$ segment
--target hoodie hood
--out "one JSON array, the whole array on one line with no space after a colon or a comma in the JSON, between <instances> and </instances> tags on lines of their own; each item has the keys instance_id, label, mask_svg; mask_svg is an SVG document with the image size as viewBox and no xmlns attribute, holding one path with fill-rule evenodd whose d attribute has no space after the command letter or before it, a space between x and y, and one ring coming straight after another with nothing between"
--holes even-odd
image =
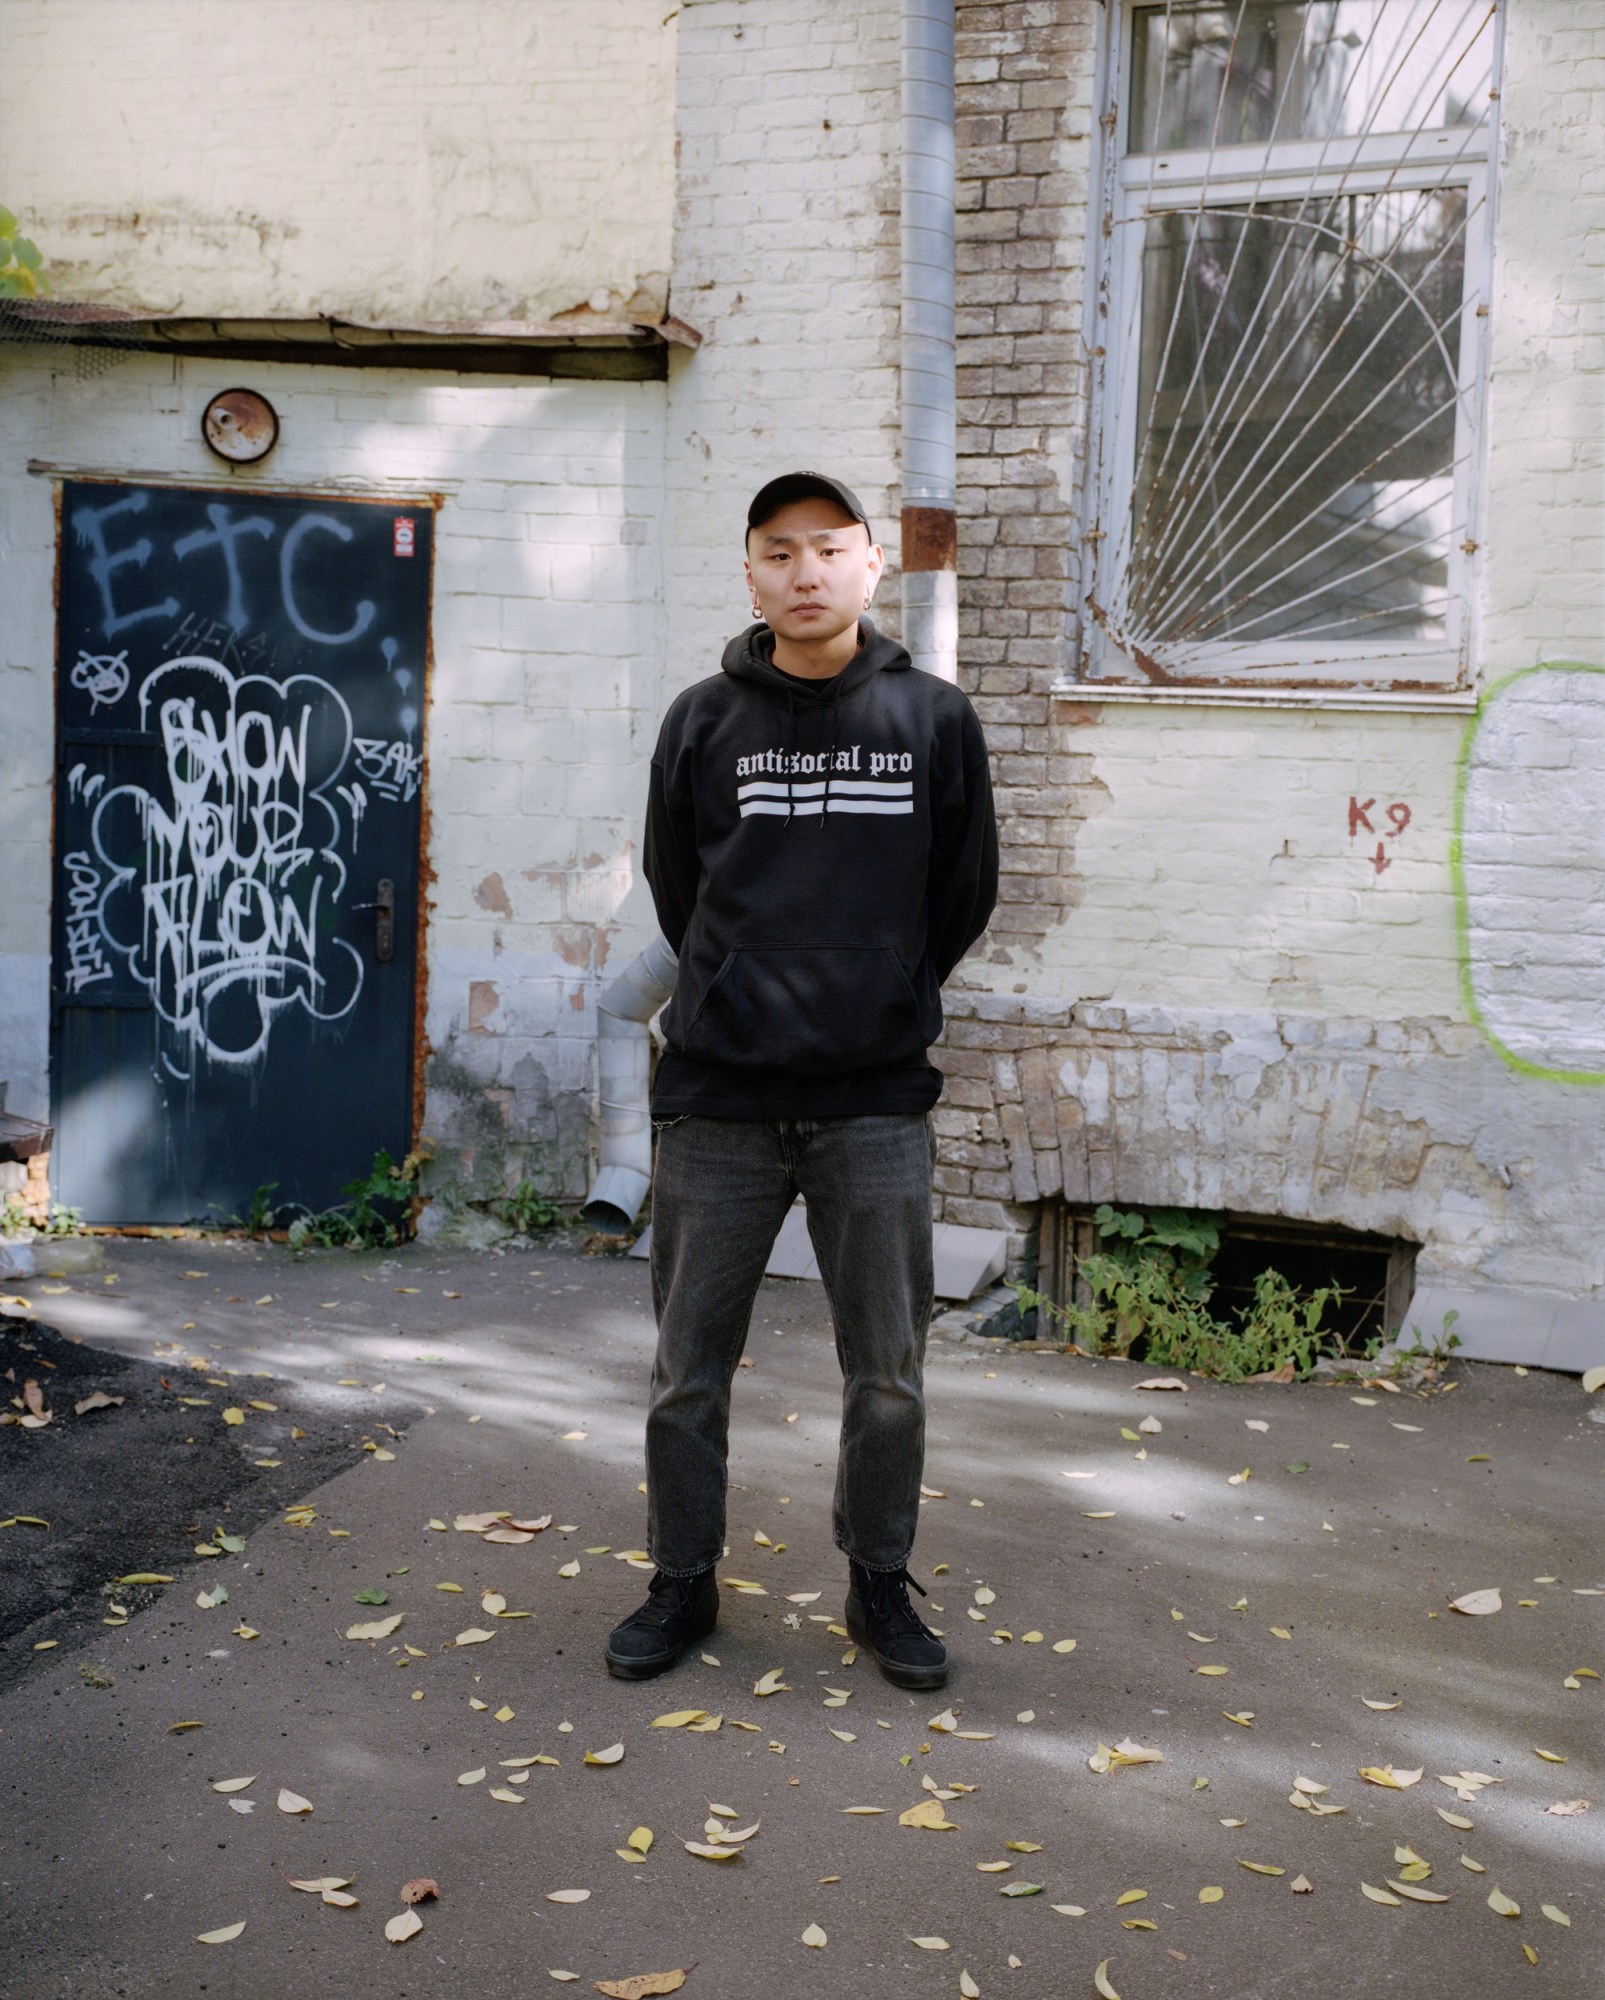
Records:
<instances>
[{"instance_id":1,"label":"hoodie hood","mask_svg":"<svg viewBox=\"0 0 1605 2000\"><path fill-rule=\"evenodd\" d=\"M847 696L879 674L911 671L911 656L901 644L882 634L866 615L859 620L861 643L858 650L840 674L813 682L784 674L773 665L774 632L762 622L752 624L728 643L721 658L722 671L735 680L761 686L799 701L835 701Z\"/></svg>"}]
</instances>

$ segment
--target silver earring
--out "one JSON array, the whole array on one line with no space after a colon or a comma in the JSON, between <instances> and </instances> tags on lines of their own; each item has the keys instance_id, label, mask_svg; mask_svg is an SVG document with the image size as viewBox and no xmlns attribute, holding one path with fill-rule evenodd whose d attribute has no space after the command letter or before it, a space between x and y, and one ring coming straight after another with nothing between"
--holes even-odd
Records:
<instances>
[{"instance_id":1,"label":"silver earring","mask_svg":"<svg viewBox=\"0 0 1605 2000\"><path fill-rule=\"evenodd\" d=\"M866 594L863 604L863 607L866 611L870 608L872 599L870 595Z\"/></svg>"},{"instance_id":2,"label":"silver earring","mask_svg":"<svg viewBox=\"0 0 1605 2000\"><path fill-rule=\"evenodd\" d=\"M754 619L761 621L763 615L760 606L755 603L751 606L751 614Z\"/></svg>"}]
</instances>

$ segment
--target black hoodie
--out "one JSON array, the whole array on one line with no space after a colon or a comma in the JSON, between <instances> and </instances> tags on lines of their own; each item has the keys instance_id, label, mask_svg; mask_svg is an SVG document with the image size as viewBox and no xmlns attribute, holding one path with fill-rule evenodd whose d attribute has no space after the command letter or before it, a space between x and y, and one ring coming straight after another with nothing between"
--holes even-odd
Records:
<instances>
[{"instance_id":1,"label":"black hoodie","mask_svg":"<svg viewBox=\"0 0 1605 2000\"><path fill-rule=\"evenodd\" d=\"M653 1115L783 1119L926 1111L938 1098L942 1079L926 1058L943 1025L939 987L987 924L997 893L997 843L984 738L968 699L953 686L913 668L908 652L862 619L860 649L839 676L814 682L775 668L772 631L754 624L726 647L721 673L686 690L668 709L651 765L644 866L664 935L679 957L678 981L662 1022L667 1046L653 1089Z\"/></svg>"}]
</instances>

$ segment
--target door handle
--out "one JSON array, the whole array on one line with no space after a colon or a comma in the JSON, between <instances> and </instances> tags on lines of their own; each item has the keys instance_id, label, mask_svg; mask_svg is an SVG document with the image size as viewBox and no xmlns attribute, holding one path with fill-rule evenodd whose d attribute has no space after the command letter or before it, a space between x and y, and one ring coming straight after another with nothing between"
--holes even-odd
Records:
<instances>
[{"instance_id":1,"label":"door handle","mask_svg":"<svg viewBox=\"0 0 1605 2000\"><path fill-rule=\"evenodd\" d=\"M378 963L393 962L395 943L395 884L390 878L383 878L377 883L375 901L351 905L354 911L372 910L375 914L375 956Z\"/></svg>"}]
</instances>

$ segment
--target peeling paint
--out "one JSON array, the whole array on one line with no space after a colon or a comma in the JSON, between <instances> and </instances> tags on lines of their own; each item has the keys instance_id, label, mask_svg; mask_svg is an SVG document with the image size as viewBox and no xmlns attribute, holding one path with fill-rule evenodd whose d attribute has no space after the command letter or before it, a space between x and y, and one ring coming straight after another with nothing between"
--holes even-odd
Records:
<instances>
[{"instance_id":1,"label":"peeling paint","mask_svg":"<svg viewBox=\"0 0 1605 2000\"><path fill-rule=\"evenodd\" d=\"M514 913L500 872L491 872L479 883L474 892L474 900L480 908L510 918Z\"/></svg>"},{"instance_id":2,"label":"peeling paint","mask_svg":"<svg viewBox=\"0 0 1605 2000\"><path fill-rule=\"evenodd\" d=\"M484 1035L494 1032L488 1024L501 1007L501 997L497 985L491 980L472 981L469 989L467 1033Z\"/></svg>"}]
</instances>

